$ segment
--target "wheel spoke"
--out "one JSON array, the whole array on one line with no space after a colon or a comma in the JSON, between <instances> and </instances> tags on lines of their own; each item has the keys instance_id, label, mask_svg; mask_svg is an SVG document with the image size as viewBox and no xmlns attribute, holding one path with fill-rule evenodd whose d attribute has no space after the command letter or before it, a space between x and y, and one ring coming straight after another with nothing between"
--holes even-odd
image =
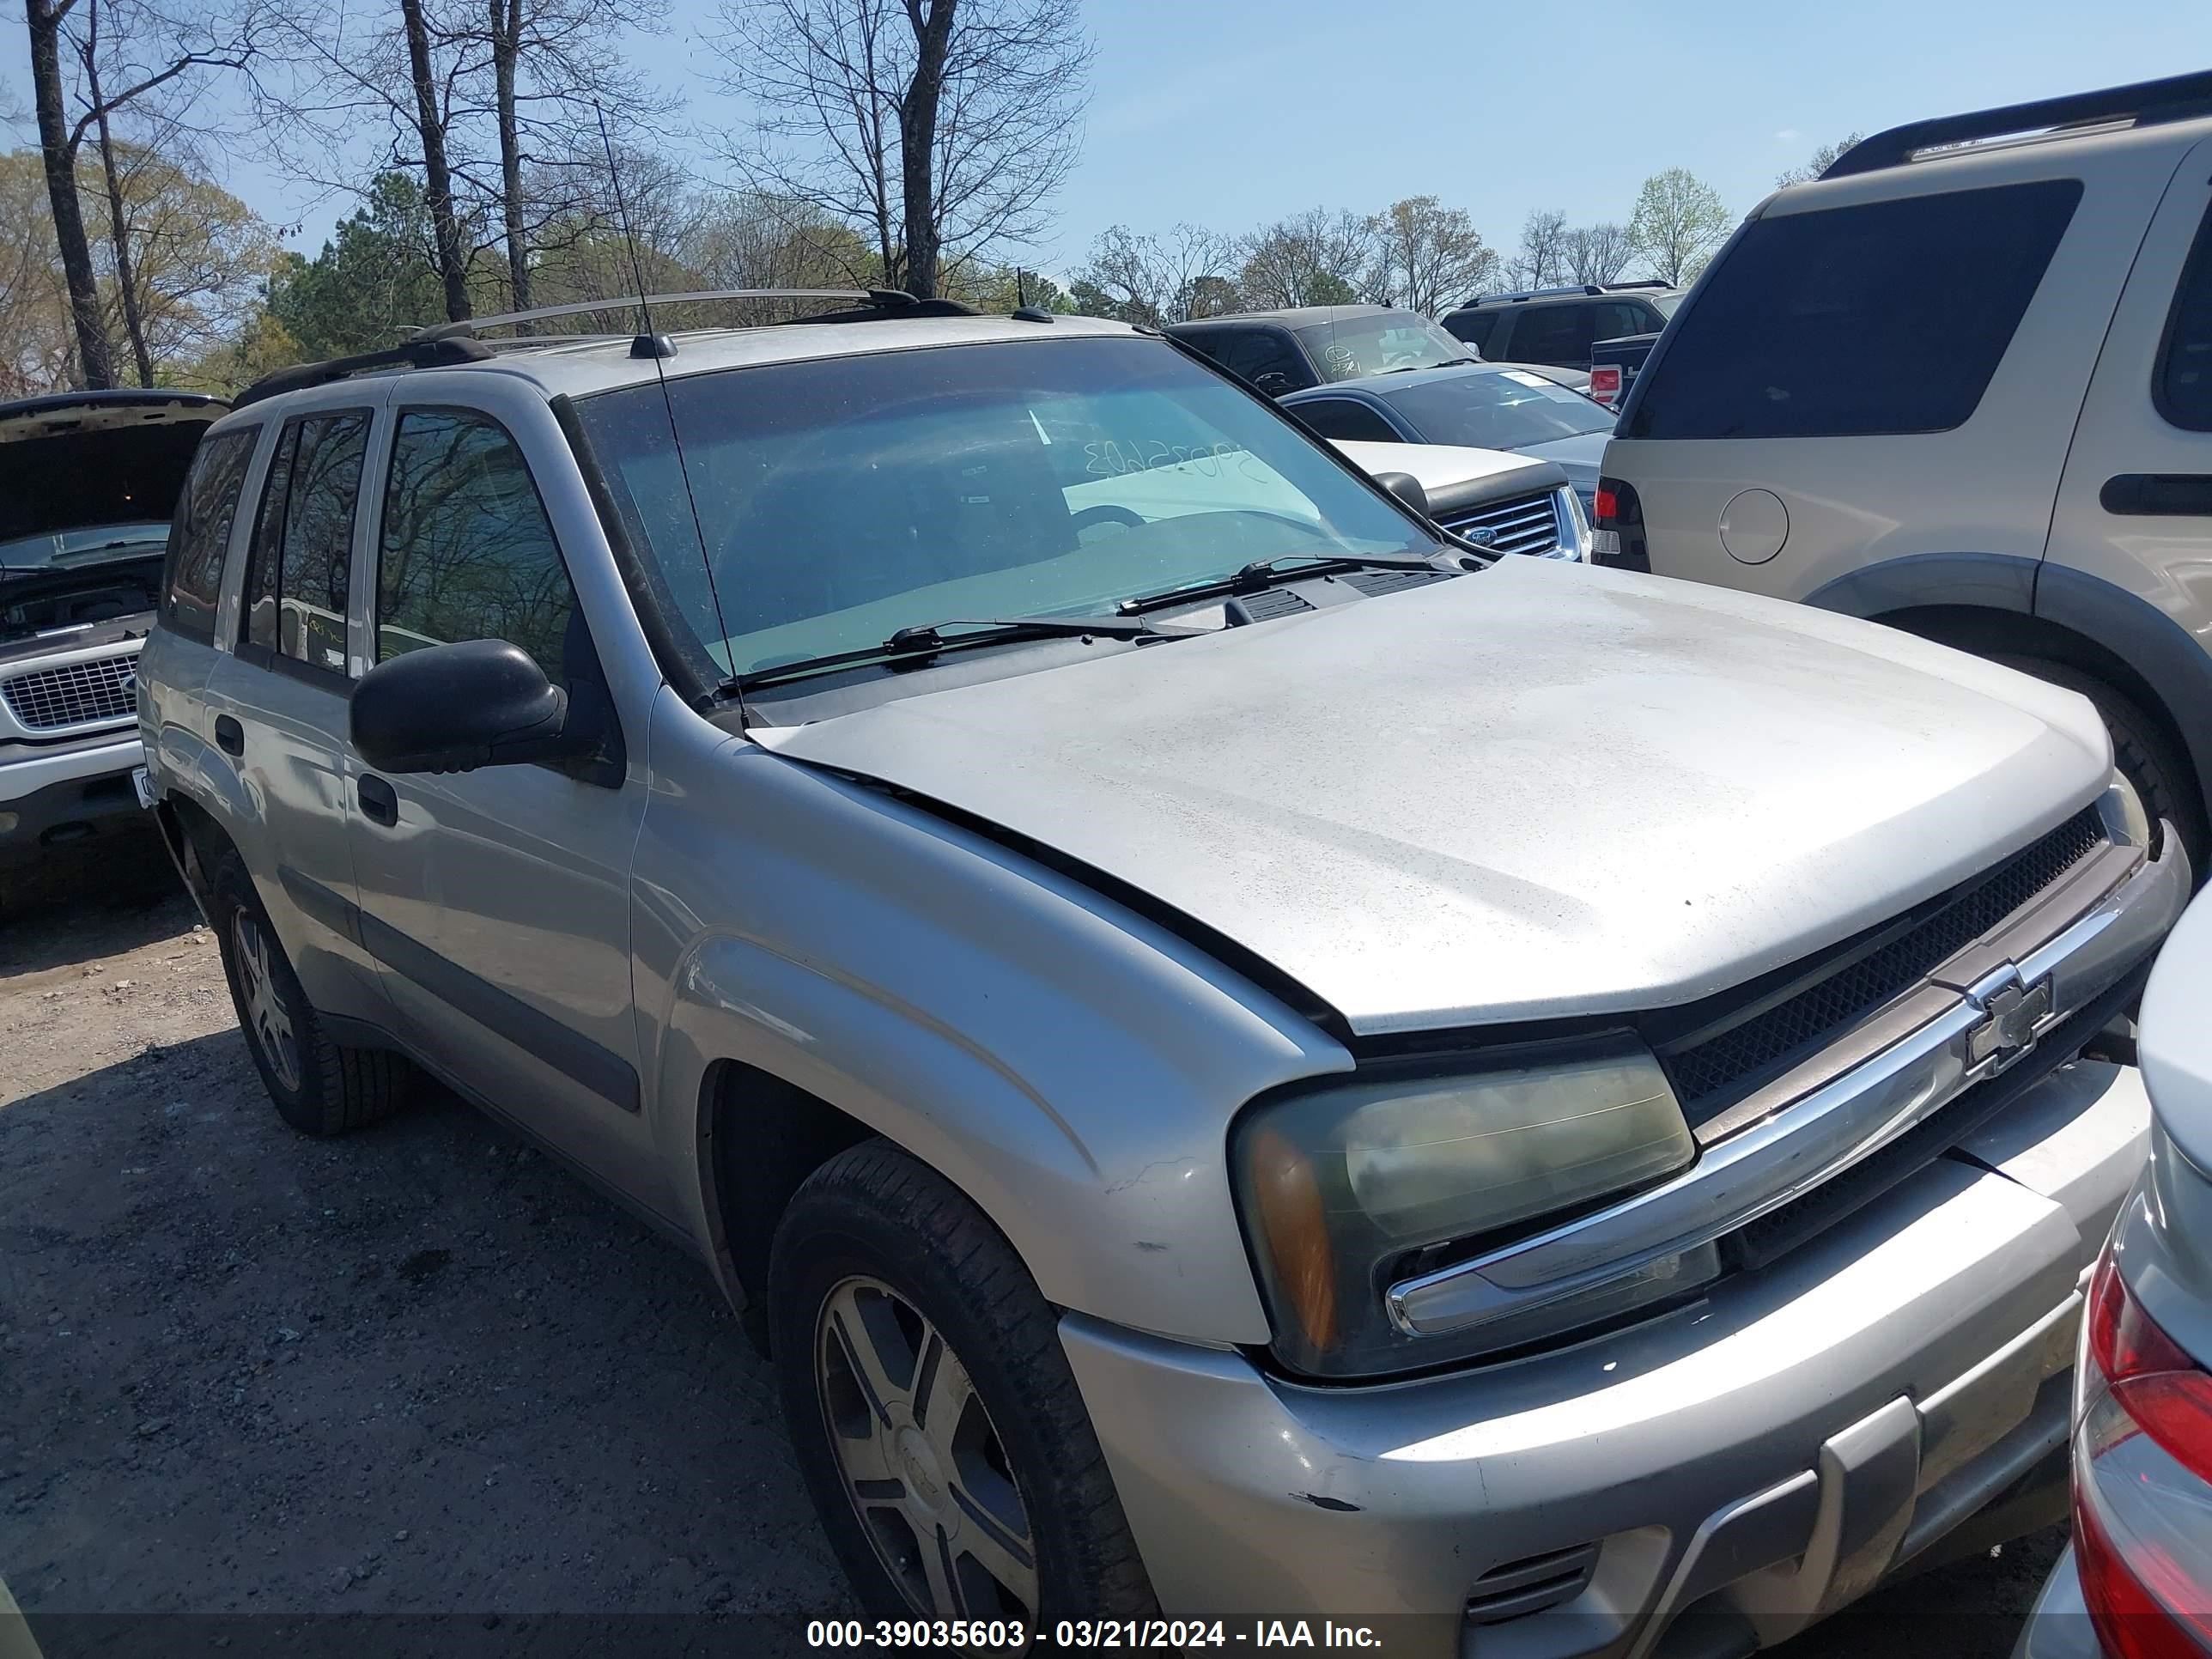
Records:
<instances>
[{"instance_id":1,"label":"wheel spoke","mask_svg":"<svg viewBox=\"0 0 2212 1659\"><path fill-rule=\"evenodd\" d=\"M955 1438L975 1390L966 1369L934 1329L929 1331L919 1376L915 1406L916 1420L951 1468L956 1456Z\"/></svg>"},{"instance_id":2,"label":"wheel spoke","mask_svg":"<svg viewBox=\"0 0 2212 1659\"><path fill-rule=\"evenodd\" d=\"M845 1358L881 1421L888 1422L890 1406L911 1402L915 1370L911 1355L884 1351L902 1340L885 1297L850 1285L841 1287L830 1301L830 1312L834 1328L842 1340Z\"/></svg>"},{"instance_id":3,"label":"wheel spoke","mask_svg":"<svg viewBox=\"0 0 2212 1659\"><path fill-rule=\"evenodd\" d=\"M963 1611L954 1567L943 1528L933 1527L925 1536L922 1543L923 1565L930 1602L928 1612L940 1617L956 1616Z\"/></svg>"},{"instance_id":4,"label":"wheel spoke","mask_svg":"<svg viewBox=\"0 0 2212 1659\"><path fill-rule=\"evenodd\" d=\"M993 1524L975 1519L975 1512L970 1510L957 1541L957 1553L970 1570L988 1574L1000 1588L1004 1597L1018 1604L1023 1611L1034 1616L1037 1598L1035 1562L1027 1551L1012 1547Z\"/></svg>"}]
</instances>

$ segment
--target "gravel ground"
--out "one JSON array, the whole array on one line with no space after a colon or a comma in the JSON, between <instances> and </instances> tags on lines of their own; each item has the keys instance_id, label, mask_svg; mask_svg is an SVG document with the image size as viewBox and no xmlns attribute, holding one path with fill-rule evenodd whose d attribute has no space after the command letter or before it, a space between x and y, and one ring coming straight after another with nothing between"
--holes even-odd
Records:
<instances>
[{"instance_id":1,"label":"gravel ground","mask_svg":"<svg viewBox=\"0 0 2212 1659\"><path fill-rule=\"evenodd\" d=\"M536 1152L456 1101L435 1101L363 1134L323 1145L292 1133L270 1109L235 1028L214 943L184 897L112 855L67 901L0 924L0 1375L13 1407L0 1417L0 1571L49 1659L207 1652L574 1655L795 1651L809 1615L843 1611L843 1588L785 1446L771 1379L698 1267ZM1789 1659L2002 1656L2062 1537L2052 1533L1887 1589L1784 1650Z\"/></svg>"}]
</instances>

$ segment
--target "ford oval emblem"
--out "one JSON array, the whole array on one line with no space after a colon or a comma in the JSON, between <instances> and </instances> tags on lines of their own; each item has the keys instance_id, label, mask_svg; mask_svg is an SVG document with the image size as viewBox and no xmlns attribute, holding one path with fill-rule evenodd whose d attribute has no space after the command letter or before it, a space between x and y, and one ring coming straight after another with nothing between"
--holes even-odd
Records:
<instances>
[{"instance_id":1,"label":"ford oval emblem","mask_svg":"<svg viewBox=\"0 0 2212 1659\"><path fill-rule=\"evenodd\" d=\"M1496 541L1497 532L1493 527L1486 526L1472 526L1462 532L1466 539L1478 545L1491 546Z\"/></svg>"}]
</instances>

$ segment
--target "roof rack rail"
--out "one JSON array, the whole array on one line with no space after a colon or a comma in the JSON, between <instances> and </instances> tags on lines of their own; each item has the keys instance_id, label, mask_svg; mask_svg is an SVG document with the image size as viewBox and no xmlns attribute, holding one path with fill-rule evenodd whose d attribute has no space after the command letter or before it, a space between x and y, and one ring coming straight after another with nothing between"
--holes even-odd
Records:
<instances>
[{"instance_id":1,"label":"roof rack rail","mask_svg":"<svg viewBox=\"0 0 2212 1659\"><path fill-rule=\"evenodd\" d=\"M900 290L880 289L739 289L646 295L618 295L594 300L459 320L422 328L410 336L415 342L474 336L483 330L555 318L635 308L711 301L775 300L833 300L848 301L871 316L895 311L916 315L915 307L927 304Z\"/></svg>"},{"instance_id":2,"label":"roof rack rail","mask_svg":"<svg viewBox=\"0 0 2212 1659\"><path fill-rule=\"evenodd\" d=\"M493 355L483 343L466 338L430 338L417 337L392 347L278 369L254 381L231 400L234 410L283 393L347 379L358 374L394 368L428 368L483 361Z\"/></svg>"},{"instance_id":3,"label":"roof rack rail","mask_svg":"<svg viewBox=\"0 0 2212 1659\"><path fill-rule=\"evenodd\" d=\"M2142 128L2212 114L2212 72L2199 72L1903 125L1865 138L1840 156L1820 175L1824 179L1855 175L1907 163L1930 150L2001 138L2032 137L2069 127L2128 124Z\"/></svg>"},{"instance_id":4,"label":"roof rack rail","mask_svg":"<svg viewBox=\"0 0 2212 1659\"><path fill-rule=\"evenodd\" d=\"M1523 290L1480 294L1467 303L1473 305L1497 302L1517 302L1533 299L1571 295L1596 295L1607 291L1601 285L1591 283L1577 283Z\"/></svg>"},{"instance_id":5,"label":"roof rack rail","mask_svg":"<svg viewBox=\"0 0 2212 1659\"><path fill-rule=\"evenodd\" d=\"M1656 277L1651 278L1610 282L1598 285L1606 292L1645 289L1668 289L1677 285Z\"/></svg>"}]
</instances>

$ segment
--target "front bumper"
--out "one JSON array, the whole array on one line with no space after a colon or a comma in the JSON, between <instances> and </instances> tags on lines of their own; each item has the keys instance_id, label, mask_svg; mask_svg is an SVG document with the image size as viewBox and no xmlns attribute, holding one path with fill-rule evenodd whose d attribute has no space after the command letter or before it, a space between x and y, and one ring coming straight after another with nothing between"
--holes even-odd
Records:
<instances>
[{"instance_id":1,"label":"front bumper","mask_svg":"<svg viewBox=\"0 0 2212 1659\"><path fill-rule=\"evenodd\" d=\"M1172 1616L1391 1620L1389 1652L1510 1654L1515 1659L1644 1656L1686 1616L1735 1652L1781 1640L1846 1602L1978 1511L2027 1486L2065 1441L2081 1280L2143 1158L2148 1106L2134 1069L2078 1061L2039 1083L1964 1144L1779 1261L1723 1282L1699 1304L1568 1350L1429 1380L1324 1390L1266 1376L1242 1354L1176 1344L1068 1315L1062 1337L1163 1608ZM1581 1573L1560 1604L1497 1622L1473 1623L1525 1595L1534 1559L1555 1555Z\"/></svg>"},{"instance_id":2,"label":"front bumper","mask_svg":"<svg viewBox=\"0 0 2212 1659\"><path fill-rule=\"evenodd\" d=\"M122 737L94 744L0 760L0 855L33 855L44 847L90 837L112 818L139 809L130 774L143 763L143 746L135 730Z\"/></svg>"}]
</instances>

